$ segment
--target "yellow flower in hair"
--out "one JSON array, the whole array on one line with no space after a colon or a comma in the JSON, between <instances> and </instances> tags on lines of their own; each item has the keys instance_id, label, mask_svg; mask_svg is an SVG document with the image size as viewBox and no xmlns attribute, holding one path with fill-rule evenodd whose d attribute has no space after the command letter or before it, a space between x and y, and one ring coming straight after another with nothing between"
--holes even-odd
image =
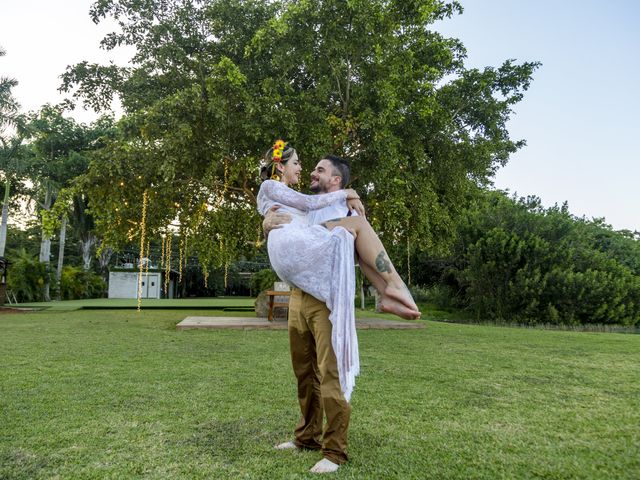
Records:
<instances>
[{"instance_id":1,"label":"yellow flower in hair","mask_svg":"<svg viewBox=\"0 0 640 480\"><path fill-rule=\"evenodd\" d=\"M286 143L282 140L278 140L274 143L273 150L273 161L277 163L281 162L284 149L286 145Z\"/></svg>"}]
</instances>

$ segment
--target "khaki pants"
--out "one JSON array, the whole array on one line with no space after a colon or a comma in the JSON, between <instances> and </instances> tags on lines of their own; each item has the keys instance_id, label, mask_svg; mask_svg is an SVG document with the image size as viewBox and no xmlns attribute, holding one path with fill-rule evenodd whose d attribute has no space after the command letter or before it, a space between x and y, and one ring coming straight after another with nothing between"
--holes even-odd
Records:
<instances>
[{"instance_id":1,"label":"khaki pants","mask_svg":"<svg viewBox=\"0 0 640 480\"><path fill-rule=\"evenodd\" d=\"M347 461L347 434L351 408L341 392L336 359L331 342L332 326L328 318L329 311L324 303L298 289L293 289L289 304L288 326L292 363L298 386L298 398L302 415L301 419L295 430L295 443L300 448L321 449L324 457L337 464L341 464ZM327 415L327 422L323 430L323 413Z\"/></svg>"}]
</instances>

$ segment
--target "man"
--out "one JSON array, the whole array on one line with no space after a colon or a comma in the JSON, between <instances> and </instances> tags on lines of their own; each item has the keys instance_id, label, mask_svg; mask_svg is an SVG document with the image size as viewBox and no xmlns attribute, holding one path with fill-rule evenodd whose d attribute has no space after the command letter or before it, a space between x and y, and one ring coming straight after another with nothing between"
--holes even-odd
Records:
<instances>
[{"instance_id":1,"label":"man","mask_svg":"<svg viewBox=\"0 0 640 480\"><path fill-rule=\"evenodd\" d=\"M329 320L329 311L325 303L294 287L290 295L288 325L292 363L298 386L298 397L302 416L295 430L295 440L277 445L276 449L303 449L322 450L323 458L310 471L315 473L335 472L347 459L347 436L351 407L345 399L340 386L337 364L331 341L332 326ZM311 175L310 190L315 193L328 193L343 189L349 180L349 168L346 162L338 156L328 155L316 165ZM319 224L332 219L345 217L350 213L345 203L332 205L310 213L310 223ZM266 215L263 225L266 235L271 230L291 221L288 215L274 210ZM323 429L324 414L328 420Z\"/></svg>"}]
</instances>

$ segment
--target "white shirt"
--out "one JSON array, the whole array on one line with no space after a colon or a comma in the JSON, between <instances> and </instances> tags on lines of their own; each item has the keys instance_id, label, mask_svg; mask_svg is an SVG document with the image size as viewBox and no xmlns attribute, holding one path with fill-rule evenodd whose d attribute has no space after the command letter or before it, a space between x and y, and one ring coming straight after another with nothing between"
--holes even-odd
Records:
<instances>
[{"instance_id":1,"label":"white shirt","mask_svg":"<svg viewBox=\"0 0 640 480\"><path fill-rule=\"evenodd\" d=\"M317 210L313 210L308 213L308 225L314 225L319 224L334 219L347 217L349 210L346 203L346 200L341 200L323 208ZM351 216L357 216L357 212L353 211Z\"/></svg>"}]
</instances>

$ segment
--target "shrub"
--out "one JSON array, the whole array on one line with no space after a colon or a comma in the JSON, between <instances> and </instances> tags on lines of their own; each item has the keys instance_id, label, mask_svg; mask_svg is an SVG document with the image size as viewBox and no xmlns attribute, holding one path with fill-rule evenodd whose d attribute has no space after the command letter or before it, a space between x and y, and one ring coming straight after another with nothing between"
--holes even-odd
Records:
<instances>
[{"instance_id":1,"label":"shrub","mask_svg":"<svg viewBox=\"0 0 640 480\"><path fill-rule=\"evenodd\" d=\"M99 298L105 295L106 285L102 277L95 273L90 271L85 271L79 267L67 266L62 269L60 284L60 295L61 299L66 300L92 298Z\"/></svg>"},{"instance_id":2,"label":"shrub","mask_svg":"<svg viewBox=\"0 0 640 480\"><path fill-rule=\"evenodd\" d=\"M255 295L265 290L272 290L274 282L280 281L276 273L271 269L264 269L257 272L252 276L251 283L251 288Z\"/></svg>"},{"instance_id":3,"label":"shrub","mask_svg":"<svg viewBox=\"0 0 640 480\"><path fill-rule=\"evenodd\" d=\"M540 323L563 324L603 324L640 325L640 235L626 231L616 232L599 220L589 221L571 216L566 205L544 209L536 197L521 199L510 198L500 192L482 192L474 199L465 211L450 256L445 258L423 258L416 269L422 278L444 288L439 299L468 308L478 319L531 324Z\"/></svg>"},{"instance_id":4,"label":"shrub","mask_svg":"<svg viewBox=\"0 0 640 480\"><path fill-rule=\"evenodd\" d=\"M466 250L463 254L457 277L470 307L478 317L524 323L591 324L610 324L633 325L640 322L640 277L634 271L638 258L637 240L618 235L597 223L571 217L565 209L554 208L543 210L531 200L516 202L503 198L493 209L475 212L477 225L486 227L479 228L465 239Z\"/></svg>"},{"instance_id":5,"label":"shrub","mask_svg":"<svg viewBox=\"0 0 640 480\"><path fill-rule=\"evenodd\" d=\"M24 249L20 249L7 257L10 263L7 273L7 288L14 293L18 302L25 302L42 301L42 290L47 273L45 264L38 261L36 257L28 255Z\"/></svg>"},{"instance_id":6,"label":"shrub","mask_svg":"<svg viewBox=\"0 0 640 480\"><path fill-rule=\"evenodd\" d=\"M410 286L410 291L415 301L419 303L429 303L441 309L455 308L460 307L460 300L457 298L456 293L452 287L443 283L437 283L427 287Z\"/></svg>"}]
</instances>

